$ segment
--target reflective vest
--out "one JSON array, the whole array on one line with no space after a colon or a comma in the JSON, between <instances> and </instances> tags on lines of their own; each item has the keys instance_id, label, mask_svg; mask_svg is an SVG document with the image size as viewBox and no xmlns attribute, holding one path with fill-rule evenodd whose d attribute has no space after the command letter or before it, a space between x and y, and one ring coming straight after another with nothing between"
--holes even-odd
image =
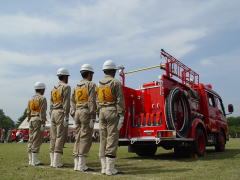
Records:
<instances>
[{"instance_id":1,"label":"reflective vest","mask_svg":"<svg viewBox=\"0 0 240 180\"><path fill-rule=\"evenodd\" d=\"M57 89L53 89L51 93L52 99L54 104L61 103L62 103L63 99L62 101L61 92L59 88Z\"/></svg>"},{"instance_id":2,"label":"reflective vest","mask_svg":"<svg viewBox=\"0 0 240 180\"><path fill-rule=\"evenodd\" d=\"M105 86L107 85L100 87L99 86L97 91L98 97L98 101L101 103L110 103L114 102L114 100L111 88L109 87L111 86Z\"/></svg>"},{"instance_id":3,"label":"reflective vest","mask_svg":"<svg viewBox=\"0 0 240 180\"><path fill-rule=\"evenodd\" d=\"M89 97L87 92L87 88L77 88L77 90L76 88L74 92L75 94L75 98L76 104L80 104L87 103L89 101Z\"/></svg>"},{"instance_id":4,"label":"reflective vest","mask_svg":"<svg viewBox=\"0 0 240 180\"><path fill-rule=\"evenodd\" d=\"M31 115L33 114L37 114L40 113L40 104L38 100L30 100L29 103L29 107Z\"/></svg>"}]
</instances>

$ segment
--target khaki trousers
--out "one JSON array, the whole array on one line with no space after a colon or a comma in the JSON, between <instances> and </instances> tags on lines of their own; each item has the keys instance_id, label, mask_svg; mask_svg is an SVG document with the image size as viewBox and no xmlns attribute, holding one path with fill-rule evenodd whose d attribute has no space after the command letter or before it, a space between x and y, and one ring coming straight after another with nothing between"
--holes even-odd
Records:
<instances>
[{"instance_id":1,"label":"khaki trousers","mask_svg":"<svg viewBox=\"0 0 240 180\"><path fill-rule=\"evenodd\" d=\"M64 144L68 142L68 124L65 128L65 135Z\"/></svg>"},{"instance_id":2,"label":"khaki trousers","mask_svg":"<svg viewBox=\"0 0 240 180\"><path fill-rule=\"evenodd\" d=\"M109 156L116 157L117 150L118 146L119 132L117 128L119 120L119 118L115 107L111 106L109 107L101 107L99 115L99 119L100 143L99 157Z\"/></svg>"},{"instance_id":3,"label":"khaki trousers","mask_svg":"<svg viewBox=\"0 0 240 180\"><path fill-rule=\"evenodd\" d=\"M30 121L29 122L29 139L28 148L28 152L37 153L39 152L41 144L42 144L43 140L43 134L41 130L41 127L42 123L39 117L35 116L37 117L31 117Z\"/></svg>"},{"instance_id":4,"label":"khaki trousers","mask_svg":"<svg viewBox=\"0 0 240 180\"><path fill-rule=\"evenodd\" d=\"M93 128L90 128L89 126L90 120L90 116L89 111L87 108L83 108L81 109L77 109L75 113L75 123L76 127L75 142L73 151L73 155L76 156L87 156L92 144L92 140Z\"/></svg>"},{"instance_id":5,"label":"khaki trousers","mask_svg":"<svg viewBox=\"0 0 240 180\"><path fill-rule=\"evenodd\" d=\"M52 153L54 152L59 153L63 153L63 149L65 138L65 133L66 129L64 126L64 113L62 109L56 109L52 111L51 118L50 138L50 152Z\"/></svg>"}]
</instances>

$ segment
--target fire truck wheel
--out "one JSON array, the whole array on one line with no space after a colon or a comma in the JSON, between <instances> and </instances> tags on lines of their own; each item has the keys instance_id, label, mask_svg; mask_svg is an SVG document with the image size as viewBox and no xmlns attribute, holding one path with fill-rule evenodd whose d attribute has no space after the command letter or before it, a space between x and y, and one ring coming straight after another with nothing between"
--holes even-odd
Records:
<instances>
[{"instance_id":1,"label":"fire truck wheel","mask_svg":"<svg viewBox=\"0 0 240 180\"><path fill-rule=\"evenodd\" d=\"M215 141L217 141L215 146L215 150L218 152L223 152L225 150L225 146L226 142L225 136L223 132L224 131L220 131L220 132L217 136L217 140Z\"/></svg>"},{"instance_id":2,"label":"fire truck wheel","mask_svg":"<svg viewBox=\"0 0 240 180\"><path fill-rule=\"evenodd\" d=\"M174 87L170 92L166 100L167 123L168 129L175 130L176 130L178 138L179 137L187 137L189 133L190 117L190 110L188 101L186 95L185 95L183 90L182 90L178 87Z\"/></svg>"},{"instance_id":3,"label":"fire truck wheel","mask_svg":"<svg viewBox=\"0 0 240 180\"><path fill-rule=\"evenodd\" d=\"M139 156L143 156L145 157L150 156L154 156L157 150L157 146L151 145L147 145L149 146L139 146L135 148L135 153Z\"/></svg>"},{"instance_id":4,"label":"fire truck wheel","mask_svg":"<svg viewBox=\"0 0 240 180\"><path fill-rule=\"evenodd\" d=\"M202 128L197 128L196 131L195 135L194 148L194 153L195 153L199 156L204 156L206 149L206 138L204 132Z\"/></svg>"}]
</instances>

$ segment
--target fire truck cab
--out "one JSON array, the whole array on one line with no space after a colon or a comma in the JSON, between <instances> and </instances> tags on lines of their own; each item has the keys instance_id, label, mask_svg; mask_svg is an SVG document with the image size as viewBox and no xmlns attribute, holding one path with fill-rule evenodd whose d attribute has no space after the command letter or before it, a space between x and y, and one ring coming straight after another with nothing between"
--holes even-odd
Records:
<instances>
[{"instance_id":1,"label":"fire truck cab","mask_svg":"<svg viewBox=\"0 0 240 180\"><path fill-rule=\"evenodd\" d=\"M155 154L158 146L161 146L166 149L170 149L174 148L174 152L178 154L190 154L194 153L201 157L205 154L206 146L215 146L216 151L224 151L226 142L228 139L228 128L225 111L222 99L213 89L211 85L205 85L199 82L199 75L185 65L163 50L161 50L161 55L166 59L166 63L156 66L128 72L124 72L123 66L120 72L122 79L126 110L124 124L120 131L119 146L129 146L129 151L137 154L140 156L151 156ZM140 89L133 89L125 86L125 75L143 70L151 69L158 67L162 68L166 73L160 77L159 81L155 81L143 84ZM228 107L229 112L233 113L233 107L230 103Z\"/></svg>"}]
</instances>

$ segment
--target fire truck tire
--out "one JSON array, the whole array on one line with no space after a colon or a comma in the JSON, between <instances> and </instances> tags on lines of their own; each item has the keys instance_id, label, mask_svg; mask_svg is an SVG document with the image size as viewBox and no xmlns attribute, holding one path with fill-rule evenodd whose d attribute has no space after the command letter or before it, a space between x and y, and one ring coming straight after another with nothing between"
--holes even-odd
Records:
<instances>
[{"instance_id":1,"label":"fire truck tire","mask_svg":"<svg viewBox=\"0 0 240 180\"><path fill-rule=\"evenodd\" d=\"M218 152L223 152L225 149L226 139L223 131L220 131L220 133L218 133L216 141L215 150Z\"/></svg>"},{"instance_id":2,"label":"fire truck tire","mask_svg":"<svg viewBox=\"0 0 240 180\"><path fill-rule=\"evenodd\" d=\"M178 138L179 137L184 137L184 138L188 137L189 132L190 128L189 129L191 117L190 114L190 109L188 101L186 96L182 90L178 87L174 87L170 92L166 100L166 107L167 123L168 129L172 130L176 130Z\"/></svg>"},{"instance_id":3,"label":"fire truck tire","mask_svg":"<svg viewBox=\"0 0 240 180\"><path fill-rule=\"evenodd\" d=\"M144 146L142 145L140 146L136 146L134 147L135 153L139 156L147 157L150 156L154 156L157 150L157 146L153 145Z\"/></svg>"},{"instance_id":4,"label":"fire truck tire","mask_svg":"<svg viewBox=\"0 0 240 180\"><path fill-rule=\"evenodd\" d=\"M194 152L195 153L199 156L203 156L205 155L206 147L206 139L203 129L198 127L196 130L195 135L195 140L193 144Z\"/></svg>"}]
</instances>

